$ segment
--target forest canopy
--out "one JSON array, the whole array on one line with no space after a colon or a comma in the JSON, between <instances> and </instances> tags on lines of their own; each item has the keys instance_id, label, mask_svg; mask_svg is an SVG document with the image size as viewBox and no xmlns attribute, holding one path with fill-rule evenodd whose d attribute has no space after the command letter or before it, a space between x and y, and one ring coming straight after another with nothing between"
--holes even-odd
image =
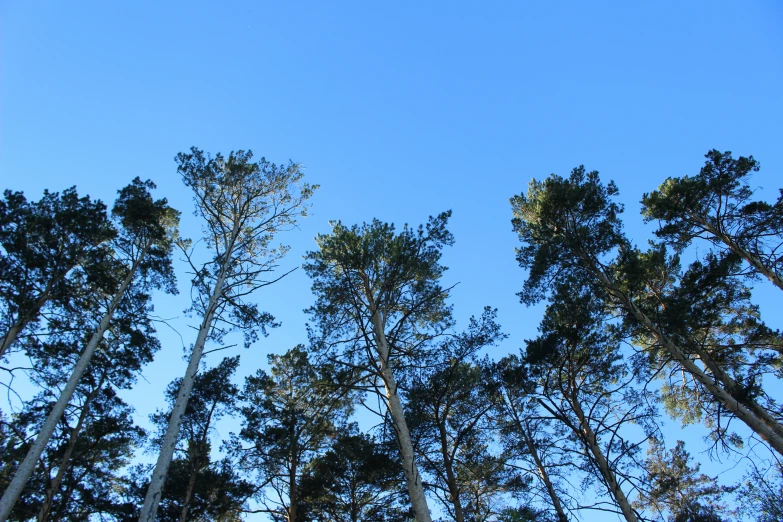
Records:
<instances>
[{"instance_id":1,"label":"forest canopy","mask_svg":"<svg viewBox=\"0 0 783 522\"><path fill-rule=\"evenodd\" d=\"M519 273L517 317L538 320L529 306L544 305L535 337L504 351L506 336L493 303L476 302L471 310L455 310L453 295L460 288L445 279L444 253L454 246L450 210L434 213L423 225L395 225L370 216L360 224L330 223L331 231L317 236L302 265L311 285L307 324L281 326L264 289L288 284L287 245L319 194L298 163L276 164L242 150L212 155L195 147L176 156L176 169L193 202L202 237L183 238L179 229L182 209L173 209L152 181L137 177L119 190L112 206L66 187L39 196L6 190L0 203L0 369L8 398L0 413L0 520L237 521L256 516L279 522L375 521L568 522L593 511L629 521L720 522L748 516L763 522L783 520L783 408L779 400L783 374L783 333L765 323L754 289L762 285L783 292L783 188L775 201L760 200L751 176L761 168L756 159L710 149L699 172L660 180L641 197L641 214L654 239L631 237L625 227L619 186L582 166L529 183L509 199ZM139 423L128 394L161 351L178 349L161 343L159 329L173 327L160 319L176 313L154 308L162 296L179 292L178 280L189 282L187 326L179 331L187 359L160 397L145 397L156 409L148 424ZM274 327L298 331L299 344L270 349L265 338ZM251 367L239 346L268 352L267 365ZM704 441L680 441L676 426L701 426ZM721 471L702 473L703 460ZM743 473L723 473L742 461Z\"/></svg>"}]
</instances>

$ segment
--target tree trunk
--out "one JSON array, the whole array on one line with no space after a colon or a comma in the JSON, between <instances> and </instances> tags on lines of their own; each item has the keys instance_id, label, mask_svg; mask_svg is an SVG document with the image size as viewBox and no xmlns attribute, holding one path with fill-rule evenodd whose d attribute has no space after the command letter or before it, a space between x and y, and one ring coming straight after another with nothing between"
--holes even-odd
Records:
<instances>
[{"instance_id":1,"label":"tree trunk","mask_svg":"<svg viewBox=\"0 0 783 522\"><path fill-rule=\"evenodd\" d=\"M639 522L629 502L618 483L615 475L598 444L597 438L588 423L577 397L571 393L568 398L573 410L579 421L582 432L580 436L584 441L588 447L609 489L610 494L612 495L619 506L627 522Z\"/></svg>"},{"instance_id":2,"label":"tree trunk","mask_svg":"<svg viewBox=\"0 0 783 522\"><path fill-rule=\"evenodd\" d=\"M711 377L707 374L678 347L667 338L664 334L623 292L616 288L606 275L591 264L591 271L597 276L608 293L620 302L622 306L653 335L663 348L667 350L674 360L682 366L698 381L730 412L743 422L753 431L773 447L779 454L783 455L783 437L777 433L783 428L775 420L770 417L768 422L763 422L753 411L733 397ZM758 405L756 409L762 409ZM771 426L775 426L774 430Z\"/></svg>"},{"instance_id":3,"label":"tree trunk","mask_svg":"<svg viewBox=\"0 0 783 522\"><path fill-rule=\"evenodd\" d=\"M734 393L741 390L741 386L720 367L709 354L697 346L692 347L692 348L704 365L711 371L714 378L718 383L722 385L731 396L735 397ZM783 437L783 427L778 422L770 413L754 400L749 398L742 398L741 403L745 406L759 418L759 420L775 432L778 436Z\"/></svg>"},{"instance_id":4,"label":"tree trunk","mask_svg":"<svg viewBox=\"0 0 783 522\"><path fill-rule=\"evenodd\" d=\"M111 302L99 325L79 359L73 370L70 378L21 465L17 470L11 482L0 500L0 522L6 521L33 471L38 460L43 452L64 412L96 349L109 325L115 311L132 280L141 262L146 255L146 247L134 263Z\"/></svg>"},{"instance_id":5,"label":"tree trunk","mask_svg":"<svg viewBox=\"0 0 783 522\"><path fill-rule=\"evenodd\" d=\"M55 495L59 489L66 472L70 465L71 460L81 429L89 411L92 400L97 396L103 384L103 378L98 385L87 397L83 406L76 424L70 433L67 447L58 467L58 471L47 492L44 503L39 511L37 518L38 522L43 522L49 519L52 503Z\"/></svg>"},{"instance_id":6,"label":"tree trunk","mask_svg":"<svg viewBox=\"0 0 783 522\"><path fill-rule=\"evenodd\" d=\"M235 219L230 237L226 242L226 247L218 277L208 303L205 315L200 326L196 341L172 411L156 465L153 472L138 522L155 522L156 515L168 471L176 446L182 421L193 386L207 339L217 312L218 304L223 295L223 286L225 282L230 264L234 261L232 256L240 229L241 223L239 219Z\"/></svg>"},{"instance_id":7,"label":"tree trunk","mask_svg":"<svg viewBox=\"0 0 783 522\"><path fill-rule=\"evenodd\" d=\"M194 383L206 342L217 308L218 301L222 296L226 270L225 262L208 303L207 312L202 321L196 341L172 411L156 465L153 472L138 522L154 522L161 497L163 488L178 439L181 424Z\"/></svg>"},{"instance_id":8,"label":"tree trunk","mask_svg":"<svg viewBox=\"0 0 783 522\"><path fill-rule=\"evenodd\" d=\"M199 469L198 465L199 463L197 459L194 459L186 493L179 519L179 522L186 522L190 504L192 498Z\"/></svg>"},{"instance_id":9,"label":"tree trunk","mask_svg":"<svg viewBox=\"0 0 783 522\"><path fill-rule=\"evenodd\" d=\"M559 498L554 488L546 468L540 458L534 441L529 433L529 428L527 424L521 426L521 421L517 420L517 423L525 441L525 443L533 459L540 477L543 482L554 507L558 518L558 522L569 522L567 518Z\"/></svg>"},{"instance_id":10,"label":"tree trunk","mask_svg":"<svg viewBox=\"0 0 783 522\"><path fill-rule=\"evenodd\" d=\"M522 435L526 446L533 459L540 477L543 482L557 514L558 522L569 522L559 498L554 488L545 466L541 460L534 441L531 435L528 423L522 421L507 392L503 394L503 398L507 406L513 417L514 423Z\"/></svg>"},{"instance_id":11,"label":"tree trunk","mask_svg":"<svg viewBox=\"0 0 783 522\"><path fill-rule=\"evenodd\" d=\"M49 288L46 289L33 307L15 322L8 331L0 344L0 360L5 355L7 351L27 324L37 316L42 308L50 298L49 292Z\"/></svg>"},{"instance_id":12,"label":"tree trunk","mask_svg":"<svg viewBox=\"0 0 783 522\"><path fill-rule=\"evenodd\" d=\"M26 321L19 319L10 328L0 344L0 358L2 358L13 343L16 339L26 324Z\"/></svg>"},{"instance_id":13,"label":"tree trunk","mask_svg":"<svg viewBox=\"0 0 783 522\"><path fill-rule=\"evenodd\" d=\"M720 231L714 227L704 219L694 214L689 214L692 219L710 233L714 235L717 239L727 245L731 251L745 260L761 274L768 279L781 290L783 290L783 278L774 271L768 267L758 258L738 245L730 236Z\"/></svg>"},{"instance_id":14,"label":"tree trunk","mask_svg":"<svg viewBox=\"0 0 783 522\"><path fill-rule=\"evenodd\" d=\"M453 464L448 447L448 443L446 430L442 423L438 421L438 425L441 447L441 451L444 461L444 466L446 473L447 483L454 508L455 522L464 522L464 516L461 503L460 492L453 469Z\"/></svg>"},{"instance_id":15,"label":"tree trunk","mask_svg":"<svg viewBox=\"0 0 783 522\"><path fill-rule=\"evenodd\" d=\"M69 272L83 260L79 260L77 263L53 278L47 282L46 286L40 295L34 306L14 323L0 343L0 359L4 356L7 351L27 324L35 318L43 307L51 298L51 294L52 290L56 284L65 279Z\"/></svg>"},{"instance_id":16,"label":"tree trunk","mask_svg":"<svg viewBox=\"0 0 783 522\"><path fill-rule=\"evenodd\" d=\"M296 478L297 468L297 460L295 456L289 473L289 499L288 522L296 522L298 497L297 492L297 482Z\"/></svg>"},{"instance_id":17,"label":"tree trunk","mask_svg":"<svg viewBox=\"0 0 783 522\"><path fill-rule=\"evenodd\" d=\"M350 513L350 518L351 522L361 522L359 516L361 507L358 502L357 497L357 487L354 479L352 475L350 489L351 494Z\"/></svg>"},{"instance_id":18,"label":"tree trunk","mask_svg":"<svg viewBox=\"0 0 783 522\"><path fill-rule=\"evenodd\" d=\"M415 460L412 443L401 403L397 391L397 387L389 359L390 352L383 326L383 321L379 310L374 310L372 316L374 335L378 352L381 375L385 387L389 410L397 437L409 494L414 512L416 522L432 522L421 479Z\"/></svg>"}]
</instances>

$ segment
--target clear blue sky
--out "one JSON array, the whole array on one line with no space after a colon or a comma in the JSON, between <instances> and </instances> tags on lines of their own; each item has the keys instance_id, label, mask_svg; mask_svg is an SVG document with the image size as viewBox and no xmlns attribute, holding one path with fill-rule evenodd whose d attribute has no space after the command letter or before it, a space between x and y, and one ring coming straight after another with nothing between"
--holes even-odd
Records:
<instances>
[{"instance_id":1,"label":"clear blue sky","mask_svg":"<svg viewBox=\"0 0 783 522\"><path fill-rule=\"evenodd\" d=\"M651 232L638 217L638 200L667 177L695 173L711 147L757 157L763 168L755 180L770 199L782 184L783 3L776 1L740 2L427 2L425 6L371 2L27 2L7 0L0 7L0 185L37 198L45 187L56 191L75 184L81 192L112 202L116 191L136 176L152 178L173 205L183 211L183 234L199 237L189 195L176 174L173 156L193 145L212 152L249 148L271 160L302 162L309 180L323 186L313 199L313 216L282 240L294 247L284 267L297 266L316 233L328 231L328 220L339 219L349 224L374 218L413 225L446 208L454 211L451 227L458 242L446 253L447 283L460 282L452 297L461 321L487 304L500 307L500 320L511 337L495 354L513 352L534 334L540 312L526 310L515 298L525 276L514 260L508 197L525 190L528 181L583 164L616 181L627 206L627 227L641 244ZM282 327L243 355L243 375L265 363L265 354L305 341L303 309L311 303L308 280L301 271L258 296L264 307L284 321ZM136 391L148 399L136 404L141 421L160 404L160 389L185 371L177 338L165 335L166 345ZM157 300L157 312L175 317L187 306L182 297ZM774 326L783 326L773 304L761 311ZM773 294L761 287L758 298L764 303Z\"/></svg>"}]
</instances>

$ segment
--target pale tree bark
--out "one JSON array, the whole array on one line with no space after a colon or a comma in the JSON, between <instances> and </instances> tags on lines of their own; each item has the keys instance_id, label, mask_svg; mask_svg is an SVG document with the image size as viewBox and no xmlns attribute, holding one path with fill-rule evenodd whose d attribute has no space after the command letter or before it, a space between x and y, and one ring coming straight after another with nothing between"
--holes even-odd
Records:
<instances>
[{"instance_id":1,"label":"pale tree bark","mask_svg":"<svg viewBox=\"0 0 783 522\"><path fill-rule=\"evenodd\" d=\"M432 522L419 471L416 465L412 442L401 402L398 394L396 381L389 361L390 349L384 331L384 325L380 310L372 310L373 331L378 354L381 377L384 383L388 407L393 423L397 437L409 494L415 516L416 522Z\"/></svg>"},{"instance_id":2,"label":"pale tree bark","mask_svg":"<svg viewBox=\"0 0 783 522\"><path fill-rule=\"evenodd\" d=\"M45 500L39 511L37 518L38 522L44 522L49 519L51 507L54 497L59 489L66 472L70 466L72 456L75 449L77 440L89 412L92 401L100 391L103 381L102 379L94 390L87 396L83 405L77 422L70 434L66 450L59 463L58 470L47 491Z\"/></svg>"},{"instance_id":3,"label":"pale tree bark","mask_svg":"<svg viewBox=\"0 0 783 522\"><path fill-rule=\"evenodd\" d=\"M576 416L579 421L579 428L581 431L581 436L591 453L608 488L610 493L614 498L627 522L638 522L638 519L629 502L618 482L615 474L606 459L599 445L595 434L589 424L578 400L574 393L569 393L567 397Z\"/></svg>"},{"instance_id":4,"label":"pale tree bark","mask_svg":"<svg viewBox=\"0 0 783 522\"><path fill-rule=\"evenodd\" d=\"M759 405L750 399L745 400L755 406L750 408L736 399L712 377L705 372L675 344L668 339L658 326L654 324L644 312L637 307L627 295L615 286L603 272L593 267L592 271L598 278L608 293L614 298L643 326L653 335L658 343L670 354L672 358L684 368L718 400L724 408L743 422L771 446L774 450L783 455L783 427Z\"/></svg>"},{"instance_id":5,"label":"pale tree bark","mask_svg":"<svg viewBox=\"0 0 783 522\"><path fill-rule=\"evenodd\" d=\"M558 522L569 522L564 509L555 489L545 465L541 459L534 440L530 433L531 431L528 423L520 418L519 414L507 392L504 389L502 396L507 408L511 415L518 431L521 433L526 446L530 454L534 461L539 477L542 481L549 496L558 518Z\"/></svg>"},{"instance_id":6,"label":"pale tree bark","mask_svg":"<svg viewBox=\"0 0 783 522\"><path fill-rule=\"evenodd\" d=\"M139 519L140 522L154 522L168 471L176 446L182 421L193 386L207 339L212 326L219 301L223 294L223 287L229 256L227 256L208 302L207 311L202 320L197 338L190 356L189 363L184 376L172 411L156 465L153 472Z\"/></svg>"},{"instance_id":7,"label":"pale tree bark","mask_svg":"<svg viewBox=\"0 0 783 522\"><path fill-rule=\"evenodd\" d=\"M146 254L146 247L131 268L110 303L96 330L75 366L69 379L57 402L48 416L37 437L0 500L0 522L6 521L34 470L37 462L43 452L74 393L110 323L114 313L125 293L132 281L138 268Z\"/></svg>"},{"instance_id":8,"label":"pale tree bark","mask_svg":"<svg viewBox=\"0 0 783 522\"><path fill-rule=\"evenodd\" d=\"M0 344L0 359L4 356L8 350L28 323L37 317L44 305L50 300L51 296L49 286L42 293L35 305L23 315L17 319L15 323L11 326Z\"/></svg>"},{"instance_id":9,"label":"pale tree bark","mask_svg":"<svg viewBox=\"0 0 783 522\"><path fill-rule=\"evenodd\" d=\"M302 176L296 164L280 169L262 159L260 163L249 163L253 153L241 151L226 158L218 154L214 159L194 147L189 154L180 153L177 157L178 169L186 185L193 190L198 214L204 219L207 232L207 243L215 258L198 269L190 263L199 281L199 289L210 294L206 304L199 300L197 307L203 318L177 395L139 519L140 522L154 522L168 472L178 440L180 428L208 338L216 322L223 319L223 310L233 307L252 291L273 282L261 280L261 275L274 269L273 262L285 254L287 247L272 248L270 244L275 234L296 224L295 215L305 215L305 201L312 195L313 186L298 183ZM209 289L214 276L214 286Z\"/></svg>"},{"instance_id":10,"label":"pale tree bark","mask_svg":"<svg viewBox=\"0 0 783 522\"><path fill-rule=\"evenodd\" d=\"M5 355L7 351L16 340L27 324L36 318L45 305L52 299L52 292L55 286L69 275L75 266L76 266L84 260L79 260L77 264L66 270L61 271L58 275L48 281L45 287L40 293L38 299L32 307L32 308L18 318L10 328L0 343L0 359Z\"/></svg>"},{"instance_id":11,"label":"pale tree bark","mask_svg":"<svg viewBox=\"0 0 783 522\"><path fill-rule=\"evenodd\" d=\"M701 227L727 246L729 250L743 259L756 269L757 271L772 282L777 287L783 291L783 278L773 270L768 267L757 257L743 248L727 234L716 228L703 218L694 214L689 214L690 218Z\"/></svg>"},{"instance_id":12,"label":"pale tree bark","mask_svg":"<svg viewBox=\"0 0 783 522\"><path fill-rule=\"evenodd\" d=\"M698 346L695 346L691 348L697 354L699 359L712 373L714 379L731 395L733 391L740 391L741 387L734 379L730 377L712 357ZM767 426L776 433L779 437L783 437L783 426L768 411L755 401L747 398L744 402L745 406L752 412Z\"/></svg>"},{"instance_id":13,"label":"pale tree bark","mask_svg":"<svg viewBox=\"0 0 783 522\"><path fill-rule=\"evenodd\" d=\"M556 512L559 522L567 522L568 520L559 498L555 490L549 474L538 453L535 442L532 438L529 432L529 426L520 426L520 428L523 438L530 454L533 459L538 473L541 479L544 484L553 506Z\"/></svg>"}]
</instances>

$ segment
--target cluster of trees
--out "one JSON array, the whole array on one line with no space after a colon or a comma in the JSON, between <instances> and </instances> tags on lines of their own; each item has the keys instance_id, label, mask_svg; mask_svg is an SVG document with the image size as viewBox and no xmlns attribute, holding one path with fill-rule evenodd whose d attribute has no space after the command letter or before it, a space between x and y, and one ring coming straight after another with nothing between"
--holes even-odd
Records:
<instances>
[{"instance_id":1,"label":"cluster of trees","mask_svg":"<svg viewBox=\"0 0 783 522\"><path fill-rule=\"evenodd\" d=\"M496 360L485 354L505 338L493 308L486 307L460 332L443 281L442 250L453 243L446 211L417 228L374 221L348 227L337 221L304 260L314 297L305 344L269 357L269 365L235 384L240 356L226 357L209 368L203 357L227 347L227 336L241 334L247 347L277 324L250 296L282 277L276 266L287 250L276 238L304 216L315 187L304 182L298 164L277 166L244 151L212 157L195 148L177 156L179 174L192 192L205 234L198 248L178 235L179 212L151 194L155 184L137 179L121 190L112 211L71 189L28 202L22 193L6 191L0 206L0 352L8 395L16 394L16 377L23 374L40 392L0 418L0 520L241 520L253 512L284 522L451 520L458 522L567 522L589 509L612 513L625 520L720 521L739 514L726 500L737 495L745 512L764 522L783 519L783 408L774 398L783 377L783 334L765 325L751 297L752 284L765 280L783 291L783 194L774 204L756 200L749 180L757 161L712 150L698 175L669 179L642 200L645 220L657 223L656 240L641 250L624 234L617 187L579 166L568 176L531 181L527 193L512 197L513 227L521 242L516 257L528 275L519 296L524 304L547 302L538 336L517 353ZM132 407L121 399L160 347L151 316L153 291L177 292L172 260L175 249L185 258L191 281L191 316L198 322L185 375L169 384L149 432L134 424ZM714 457L730 452L747 456L752 465L741 484L723 484L701 472L682 441L666 440L663 413L683 424L704 424ZM235 418L241 429L218 441L215 427L222 418ZM378 424L364 432L355 421L357 411L376 413ZM144 449L158 455L155 465L137 464Z\"/></svg>"}]
</instances>

